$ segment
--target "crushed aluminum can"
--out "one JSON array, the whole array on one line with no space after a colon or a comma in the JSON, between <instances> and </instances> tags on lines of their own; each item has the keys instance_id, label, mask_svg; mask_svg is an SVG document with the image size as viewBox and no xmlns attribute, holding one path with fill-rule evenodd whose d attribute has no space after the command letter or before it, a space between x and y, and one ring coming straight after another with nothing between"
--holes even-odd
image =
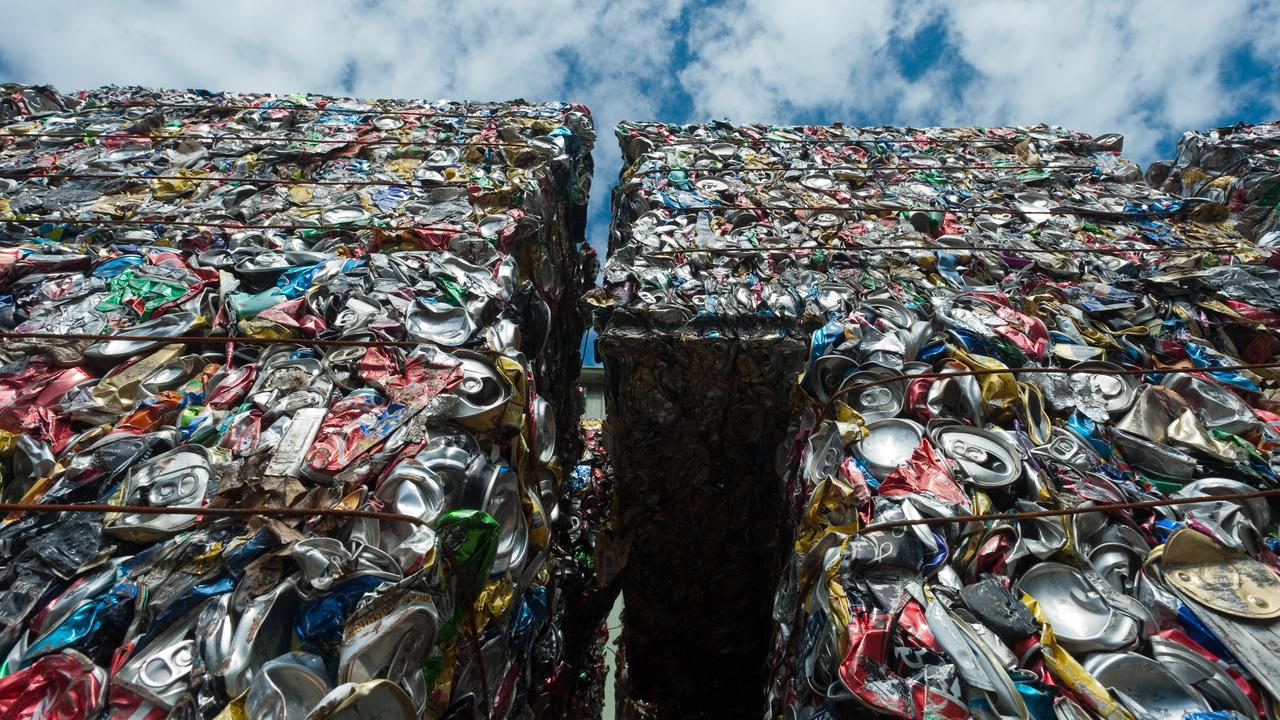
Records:
<instances>
[{"instance_id":1,"label":"crushed aluminum can","mask_svg":"<svg viewBox=\"0 0 1280 720\"><path fill-rule=\"evenodd\" d=\"M398 608L384 601L380 607L371 606L355 618L356 623L344 639L344 647L339 662L339 679L343 682L364 682L379 678L393 680L407 692L418 713L427 707L429 689L417 665L418 659L428 655L435 644L440 622L435 605L426 598L416 603L409 599L392 596Z\"/></svg>"},{"instance_id":2,"label":"crushed aluminum can","mask_svg":"<svg viewBox=\"0 0 1280 720\"><path fill-rule=\"evenodd\" d=\"M1059 642L1071 652L1082 653L1123 649L1134 645L1138 640L1140 627L1136 620L1111 605L1103 595L1099 586L1093 584L1084 574L1072 567L1060 563L1044 562L1030 569L1019 581L1020 590L1035 599L1054 624Z\"/></svg>"},{"instance_id":3,"label":"crushed aluminum can","mask_svg":"<svg viewBox=\"0 0 1280 720\"><path fill-rule=\"evenodd\" d=\"M256 675L245 699L245 709L250 717L272 720L291 720L305 716L322 701L331 689L323 659L313 654L301 652L291 652L274 659L265 664Z\"/></svg>"},{"instance_id":4,"label":"crushed aluminum can","mask_svg":"<svg viewBox=\"0 0 1280 720\"><path fill-rule=\"evenodd\" d=\"M1087 659L1084 666L1087 671L1107 687L1113 689L1119 699L1136 714L1163 720L1174 720L1190 713L1208 712L1211 708L1201 695L1164 665L1149 657L1133 653L1096 653Z\"/></svg>"},{"instance_id":5,"label":"crushed aluminum can","mask_svg":"<svg viewBox=\"0 0 1280 720\"><path fill-rule=\"evenodd\" d=\"M153 458L132 470L122 484L119 504L158 507L198 508L205 506L208 491L215 473L207 450L199 446L185 445ZM107 517L105 526L108 532L135 540L148 539L169 535L194 526L197 517L190 515L150 515L123 512Z\"/></svg>"}]
</instances>

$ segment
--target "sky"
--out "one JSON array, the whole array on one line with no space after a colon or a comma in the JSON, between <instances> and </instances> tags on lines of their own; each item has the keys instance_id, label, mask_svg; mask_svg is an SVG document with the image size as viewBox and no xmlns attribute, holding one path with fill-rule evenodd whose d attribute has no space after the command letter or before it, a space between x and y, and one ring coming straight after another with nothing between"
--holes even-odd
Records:
<instances>
[{"instance_id":1,"label":"sky","mask_svg":"<svg viewBox=\"0 0 1280 720\"><path fill-rule=\"evenodd\" d=\"M598 134L588 235L602 249L607 237L609 194L621 164L612 129L620 119L690 122L727 119L736 122L983 126L1045 122L1094 133L1119 132L1126 136L1125 154L1142 165L1171 156L1182 131L1280 118L1280 2L1265 0L915 0L693 1L677 0L470 0L459 2L284 0L116 0L112 2L0 0L0 82L50 83L64 91L109 84L288 93L305 91L361 97L562 100L586 104L594 113Z\"/></svg>"}]
</instances>

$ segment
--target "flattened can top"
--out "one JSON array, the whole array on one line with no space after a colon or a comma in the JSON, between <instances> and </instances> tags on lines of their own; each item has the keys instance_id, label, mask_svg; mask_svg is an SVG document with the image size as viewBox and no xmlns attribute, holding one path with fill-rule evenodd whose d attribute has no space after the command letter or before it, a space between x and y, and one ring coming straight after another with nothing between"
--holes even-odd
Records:
<instances>
[{"instance_id":1,"label":"flattened can top","mask_svg":"<svg viewBox=\"0 0 1280 720\"><path fill-rule=\"evenodd\" d=\"M1096 361L1080 362L1072 367L1072 371L1095 369L1105 372L1088 376L1090 382L1103 399L1107 412L1114 415L1129 408L1135 400L1139 384L1138 379L1130 375L1116 375L1104 374L1109 371L1121 371L1125 369L1110 362Z\"/></svg>"},{"instance_id":2,"label":"flattened can top","mask_svg":"<svg viewBox=\"0 0 1280 720\"><path fill-rule=\"evenodd\" d=\"M1272 619L1280 617L1280 577L1274 570L1242 553L1220 545L1204 534L1192 529L1182 529L1172 535L1164 546L1162 565L1165 579L1187 597L1214 610L1233 616L1252 619Z\"/></svg>"},{"instance_id":3,"label":"flattened can top","mask_svg":"<svg viewBox=\"0 0 1280 720\"><path fill-rule=\"evenodd\" d=\"M1059 562L1042 562L1032 567L1019 581L1019 588L1036 600L1052 625L1054 632L1067 650L1081 653L1099 650L1118 650L1131 646L1137 641L1139 628L1135 620L1112 607L1099 589L1078 569Z\"/></svg>"},{"instance_id":4,"label":"flattened can top","mask_svg":"<svg viewBox=\"0 0 1280 720\"><path fill-rule=\"evenodd\" d=\"M924 436L924 430L918 423L903 419L890 418L872 422L866 425L867 435L856 442L853 449L864 461L873 474L883 477L908 460Z\"/></svg>"},{"instance_id":5,"label":"flattened can top","mask_svg":"<svg viewBox=\"0 0 1280 720\"><path fill-rule=\"evenodd\" d=\"M1007 442L993 433L964 425L949 425L933 433L937 445L944 454L959 465L975 485L986 488L1006 487L1016 481L1021 473L1021 453Z\"/></svg>"}]
</instances>

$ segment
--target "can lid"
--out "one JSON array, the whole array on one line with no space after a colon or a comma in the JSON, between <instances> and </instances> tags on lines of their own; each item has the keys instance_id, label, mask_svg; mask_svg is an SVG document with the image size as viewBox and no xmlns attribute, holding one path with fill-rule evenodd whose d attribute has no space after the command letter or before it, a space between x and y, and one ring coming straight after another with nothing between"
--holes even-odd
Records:
<instances>
[{"instance_id":1,"label":"can lid","mask_svg":"<svg viewBox=\"0 0 1280 720\"><path fill-rule=\"evenodd\" d=\"M1001 438L988 431L961 425L950 425L936 431L934 436L941 452L959 465L976 486L988 488L1005 487L1015 482L1021 473L1021 454Z\"/></svg>"},{"instance_id":2,"label":"can lid","mask_svg":"<svg viewBox=\"0 0 1280 720\"><path fill-rule=\"evenodd\" d=\"M905 390L906 380L899 382L883 383L862 388L846 395L842 398L867 421L872 421L894 417L903 409L905 402ZM881 370L865 370L849 376L842 385L849 387L856 387L862 384L882 381L887 378L898 376L896 372Z\"/></svg>"},{"instance_id":3,"label":"can lid","mask_svg":"<svg viewBox=\"0 0 1280 720\"><path fill-rule=\"evenodd\" d=\"M1132 405L1136 397L1139 381L1134 375L1117 375L1097 374L1087 376L1091 384L1102 398L1107 412L1111 414L1122 412ZM1089 361L1075 364L1072 370L1091 369L1114 371L1121 371L1125 369L1113 363L1101 361Z\"/></svg>"},{"instance_id":4,"label":"can lid","mask_svg":"<svg viewBox=\"0 0 1280 720\"><path fill-rule=\"evenodd\" d=\"M1098 588L1077 568L1059 562L1040 562L1030 568L1018 583L1021 590L1035 599L1053 627L1055 634L1066 649L1072 652L1087 652L1097 650L1116 650L1129 646L1138 639L1138 623L1132 618L1115 610L1107 601Z\"/></svg>"},{"instance_id":5,"label":"can lid","mask_svg":"<svg viewBox=\"0 0 1280 720\"><path fill-rule=\"evenodd\" d=\"M1218 612L1247 619L1272 619L1280 616L1280 575L1265 565L1241 552L1224 547L1197 530L1182 529L1172 535L1166 543L1162 557L1163 577L1186 597Z\"/></svg>"},{"instance_id":6,"label":"can lid","mask_svg":"<svg viewBox=\"0 0 1280 720\"><path fill-rule=\"evenodd\" d=\"M867 436L856 442L853 449L864 460L871 471L878 476L885 475L909 459L925 434L919 423L904 419L890 418L871 422L866 426Z\"/></svg>"}]
</instances>

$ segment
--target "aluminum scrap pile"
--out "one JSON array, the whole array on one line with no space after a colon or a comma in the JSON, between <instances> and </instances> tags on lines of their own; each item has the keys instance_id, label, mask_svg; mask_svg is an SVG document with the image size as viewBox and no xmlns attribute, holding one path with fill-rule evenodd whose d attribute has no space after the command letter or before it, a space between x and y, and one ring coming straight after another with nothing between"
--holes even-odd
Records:
<instances>
[{"instance_id":1,"label":"aluminum scrap pile","mask_svg":"<svg viewBox=\"0 0 1280 720\"><path fill-rule=\"evenodd\" d=\"M54 718L309 718L524 717L547 701L533 666L555 666L557 628L549 626L548 522L556 516L561 469L577 459L579 296L594 275L594 260L581 241L594 132L586 108L562 104L382 101L106 88L67 95L45 88L7 86L0 108L0 331L0 440L3 502L203 509L205 514L31 511L11 513L0 526L0 716ZM392 516L214 514L213 508L277 508L381 511Z\"/></svg>"},{"instance_id":2,"label":"aluminum scrap pile","mask_svg":"<svg viewBox=\"0 0 1280 720\"><path fill-rule=\"evenodd\" d=\"M1171 193L1206 203L1198 212L1207 218L1224 214L1235 221L1235 230L1248 238L1268 247L1280 244L1280 122L1252 125L1244 124L1203 132L1188 132L1179 140L1175 160L1153 163L1147 172L1148 182Z\"/></svg>"},{"instance_id":3,"label":"aluminum scrap pile","mask_svg":"<svg viewBox=\"0 0 1280 720\"><path fill-rule=\"evenodd\" d=\"M1118 154L1118 142L1042 127L1001 130L855 131L886 141L845 146L843 163L875 166L869 170L793 172L794 181L749 192L749 204L836 204L852 211L771 212L775 222L791 222L791 235L741 234L712 214L715 243L848 246L849 250L790 252L749 267L767 288L770 276L792 271L805 310L822 314L798 392L786 501L794 524L794 547L775 600L768 716L792 718L1072 718L1268 718L1280 694L1280 575L1271 502L1216 497L1277 487L1277 372L1214 369L1275 360L1280 344L1280 275L1246 242L1215 225L1194 223L1182 203L1148 187ZM958 522L946 518L1203 496L1204 502L1070 515ZM894 244L934 246L935 250L855 250ZM753 261L684 256L709 267ZM870 205L919 207L906 212L856 210ZM870 530L877 522L932 521ZM830 164L816 146L808 164Z\"/></svg>"}]
</instances>

